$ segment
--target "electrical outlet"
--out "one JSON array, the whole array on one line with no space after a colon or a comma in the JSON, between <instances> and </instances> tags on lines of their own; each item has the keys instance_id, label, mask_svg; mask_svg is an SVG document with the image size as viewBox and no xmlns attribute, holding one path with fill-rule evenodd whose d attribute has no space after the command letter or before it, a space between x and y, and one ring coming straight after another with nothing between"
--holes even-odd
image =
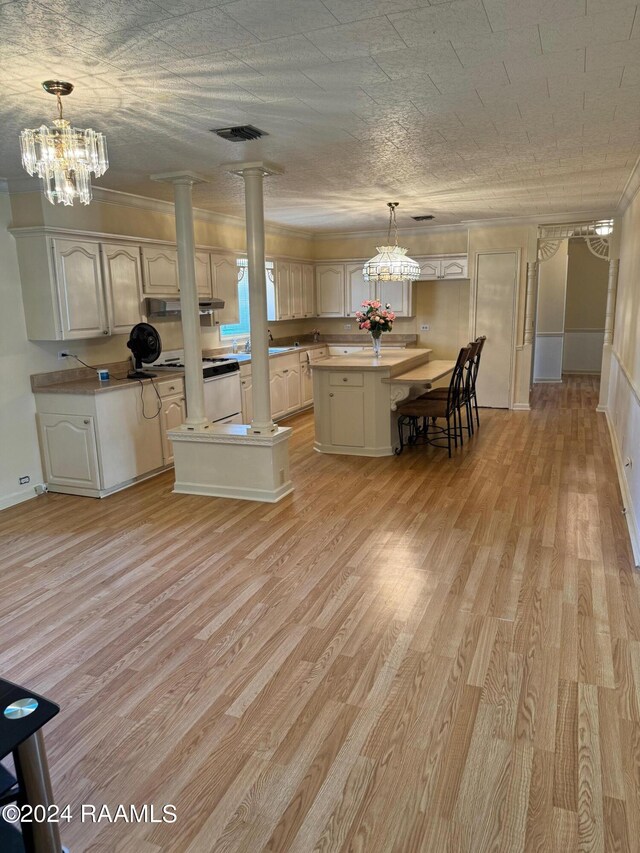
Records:
<instances>
[{"instance_id":1,"label":"electrical outlet","mask_svg":"<svg viewBox=\"0 0 640 853\"><path fill-rule=\"evenodd\" d=\"M431 330L431 326L428 324L420 324L422 325L420 327L421 331L427 332Z\"/></svg>"},{"instance_id":2,"label":"electrical outlet","mask_svg":"<svg viewBox=\"0 0 640 853\"><path fill-rule=\"evenodd\" d=\"M348 323L346 324L344 324L344 329L348 331L350 331L352 328L352 324Z\"/></svg>"},{"instance_id":3,"label":"electrical outlet","mask_svg":"<svg viewBox=\"0 0 640 853\"><path fill-rule=\"evenodd\" d=\"M67 351L58 351L57 356L58 360L63 360L68 357L68 355Z\"/></svg>"},{"instance_id":4,"label":"electrical outlet","mask_svg":"<svg viewBox=\"0 0 640 853\"><path fill-rule=\"evenodd\" d=\"M30 483L30 476L26 475L24 476L19 477L19 484L21 485L25 485Z\"/></svg>"},{"instance_id":5,"label":"electrical outlet","mask_svg":"<svg viewBox=\"0 0 640 853\"><path fill-rule=\"evenodd\" d=\"M44 494L48 492L48 488L46 484L38 484L34 486L34 490L36 494L36 495L40 495Z\"/></svg>"}]
</instances>

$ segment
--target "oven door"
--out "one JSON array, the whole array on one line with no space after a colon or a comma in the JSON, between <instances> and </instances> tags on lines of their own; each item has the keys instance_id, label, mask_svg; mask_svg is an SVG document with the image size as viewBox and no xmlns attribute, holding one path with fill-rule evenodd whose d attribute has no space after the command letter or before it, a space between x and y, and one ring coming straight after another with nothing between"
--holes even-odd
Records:
<instances>
[{"instance_id":1,"label":"oven door","mask_svg":"<svg viewBox=\"0 0 640 853\"><path fill-rule=\"evenodd\" d=\"M223 421L241 413L241 389L239 371L229 374L204 378L204 397L205 415L210 422Z\"/></svg>"}]
</instances>

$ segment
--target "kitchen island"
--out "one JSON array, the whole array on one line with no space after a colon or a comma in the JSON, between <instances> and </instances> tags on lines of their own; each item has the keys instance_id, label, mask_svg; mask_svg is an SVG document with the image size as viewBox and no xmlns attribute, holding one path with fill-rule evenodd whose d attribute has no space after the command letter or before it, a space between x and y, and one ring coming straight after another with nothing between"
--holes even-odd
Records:
<instances>
[{"instance_id":1,"label":"kitchen island","mask_svg":"<svg viewBox=\"0 0 640 853\"><path fill-rule=\"evenodd\" d=\"M429 371L430 349L410 349L402 351L387 351L383 348L381 358L376 359L371 349L347 355L325 359L312 365L314 389L315 431L315 450L325 453L376 457L392 455L397 444L397 419L395 409L398 402L418 395L431 387L431 383L450 372L450 363L434 362L435 370ZM417 379L407 381L403 376L417 370Z\"/></svg>"}]
</instances>

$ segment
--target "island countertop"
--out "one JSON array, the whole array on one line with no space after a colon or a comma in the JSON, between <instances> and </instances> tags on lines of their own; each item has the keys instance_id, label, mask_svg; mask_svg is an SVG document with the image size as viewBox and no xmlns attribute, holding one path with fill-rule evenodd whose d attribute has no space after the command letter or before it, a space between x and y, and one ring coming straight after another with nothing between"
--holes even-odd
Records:
<instances>
[{"instance_id":1,"label":"island countertop","mask_svg":"<svg viewBox=\"0 0 640 853\"><path fill-rule=\"evenodd\" d=\"M384 372L388 371L390 376L405 372L428 361L432 352L432 349L414 349L399 351L385 351L383 346L381 358L374 357L372 348L363 351L341 356L335 356L313 362L311 366L314 371L369 371Z\"/></svg>"}]
</instances>

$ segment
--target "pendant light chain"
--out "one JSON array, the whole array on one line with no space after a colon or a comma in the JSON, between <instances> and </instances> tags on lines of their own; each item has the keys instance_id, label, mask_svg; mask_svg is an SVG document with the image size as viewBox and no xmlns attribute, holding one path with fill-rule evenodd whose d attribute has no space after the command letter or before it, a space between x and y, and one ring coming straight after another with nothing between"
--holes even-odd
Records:
<instances>
[{"instance_id":1,"label":"pendant light chain","mask_svg":"<svg viewBox=\"0 0 640 853\"><path fill-rule=\"evenodd\" d=\"M397 202L389 202L389 222L387 239L388 245L377 247L378 254L369 260L363 267L363 277L365 281L381 282L392 281L398 282L415 280L420 277L420 267L417 262L406 256L407 250L398 246L398 230L396 214ZM394 231L394 245L391 244L391 234L392 226Z\"/></svg>"}]
</instances>

